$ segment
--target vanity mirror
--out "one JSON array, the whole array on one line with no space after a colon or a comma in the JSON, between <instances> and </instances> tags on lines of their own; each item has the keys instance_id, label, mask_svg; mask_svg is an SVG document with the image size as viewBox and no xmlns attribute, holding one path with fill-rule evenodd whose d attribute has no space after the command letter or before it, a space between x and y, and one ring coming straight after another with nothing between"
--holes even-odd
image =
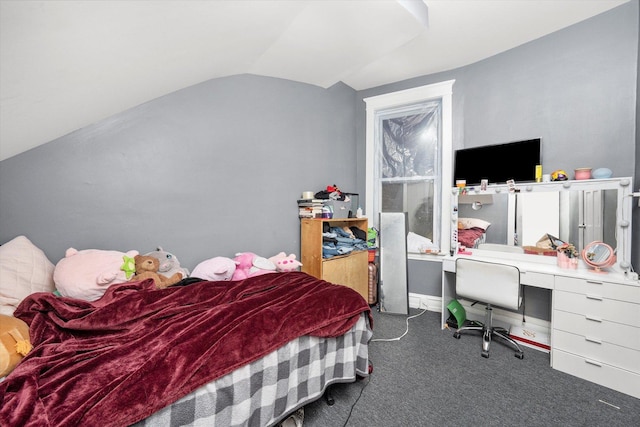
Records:
<instances>
[{"instance_id":1,"label":"vanity mirror","mask_svg":"<svg viewBox=\"0 0 640 427\"><path fill-rule=\"evenodd\" d=\"M594 272L606 272L601 269L609 267L615 263L616 257L613 248L609 245L599 241L594 241L585 246L582 252L582 258L587 265L593 268Z\"/></svg>"},{"instance_id":2,"label":"vanity mirror","mask_svg":"<svg viewBox=\"0 0 640 427\"><path fill-rule=\"evenodd\" d=\"M487 243L526 247L535 247L538 240L547 234L557 236L561 241L573 243L580 253L590 242L599 241L611 247L617 259L616 264L624 270L630 270L631 230L631 177L598 179L535 183L516 183L516 191L510 191L507 185L488 185L485 191L478 186L465 188L463 192L458 188L452 188L454 208L453 222L458 222L457 218L469 218L480 219L491 224L486 230L483 240ZM475 198L485 200L479 209L473 209ZM491 197L491 203L486 203L487 197Z\"/></svg>"}]
</instances>

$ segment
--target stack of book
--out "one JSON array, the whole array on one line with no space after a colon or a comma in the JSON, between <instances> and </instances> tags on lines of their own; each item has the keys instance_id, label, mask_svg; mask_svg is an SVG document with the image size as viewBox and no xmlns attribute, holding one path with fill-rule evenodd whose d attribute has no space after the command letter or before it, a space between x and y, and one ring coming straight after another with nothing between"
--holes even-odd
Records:
<instances>
[{"instance_id":1,"label":"stack of book","mask_svg":"<svg viewBox=\"0 0 640 427\"><path fill-rule=\"evenodd\" d=\"M299 216L301 218L322 218L322 210L324 206L325 200L317 199L302 199L298 200Z\"/></svg>"}]
</instances>

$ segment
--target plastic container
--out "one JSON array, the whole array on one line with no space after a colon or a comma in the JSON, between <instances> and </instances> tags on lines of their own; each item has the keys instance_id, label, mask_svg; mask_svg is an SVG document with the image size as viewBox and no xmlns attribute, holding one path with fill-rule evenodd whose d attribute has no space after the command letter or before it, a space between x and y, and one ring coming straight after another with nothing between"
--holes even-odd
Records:
<instances>
[{"instance_id":1,"label":"plastic container","mask_svg":"<svg viewBox=\"0 0 640 427\"><path fill-rule=\"evenodd\" d=\"M591 179L591 173L592 169L590 168L578 168L574 170L576 180L586 180Z\"/></svg>"}]
</instances>

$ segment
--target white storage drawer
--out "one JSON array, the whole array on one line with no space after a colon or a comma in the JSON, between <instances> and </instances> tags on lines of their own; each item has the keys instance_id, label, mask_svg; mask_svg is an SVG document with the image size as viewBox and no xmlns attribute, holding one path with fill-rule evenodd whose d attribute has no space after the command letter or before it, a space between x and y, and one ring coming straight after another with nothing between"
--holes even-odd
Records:
<instances>
[{"instance_id":1,"label":"white storage drawer","mask_svg":"<svg viewBox=\"0 0 640 427\"><path fill-rule=\"evenodd\" d=\"M553 346L554 350L561 350L576 354L587 359L598 363L611 365L620 368L635 372L640 373L640 351L602 341L600 338L590 335L582 336L555 329ZM554 368L555 366L555 356L554 358Z\"/></svg>"},{"instance_id":2,"label":"white storage drawer","mask_svg":"<svg viewBox=\"0 0 640 427\"><path fill-rule=\"evenodd\" d=\"M595 317L582 315L559 310L554 310L554 329L569 332L574 334L596 338L609 343L626 347L640 351L640 327L636 327L624 324L615 323Z\"/></svg>"},{"instance_id":3,"label":"white storage drawer","mask_svg":"<svg viewBox=\"0 0 640 427\"><path fill-rule=\"evenodd\" d=\"M582 279L570 277L555 276L555 289L578 293L594 295L622 301L631 302L640 304L640 286L631 284L627 285L623 284L618 284L591 279Z\"/></svg>"},{"instance_id":4,"label":"white storage drawer","mask_svg":"<svg viewBox=\"0 0 640 427\"><path fill-rule=\"evenodd\" d=\"M553 368L584 379L635 397L640 399L640 374L632 372L605 364L601 364L560 350L554 349L553 362Z\"/></svg>"},{"instance_id":5,"label":"white storage drawer","mask_svg":"<svg viewBox=\"0 0 640 427\"><path fill-rule=\"evenodd\" d=\"M554 292L553 302L554 310L560 310L592 317L632 326L640 327L640 316L637 315L640 309L640 305L632 303L603 298L599 296L581 294L563 291L556 289Z\"/></svg>"},{"instance_id":6,"label":"white storage drawer","mask_svg":"<svg viewBox=\"0 0 640 427\"><path fill-rule=\"evenodd\" d=\"M537 272L521 271L520 278L520 282L524 285L528 285L535 286L540 288L553 289L554 287L554 276L550 274L538 273Z\"/></svg>"}]
</instances>

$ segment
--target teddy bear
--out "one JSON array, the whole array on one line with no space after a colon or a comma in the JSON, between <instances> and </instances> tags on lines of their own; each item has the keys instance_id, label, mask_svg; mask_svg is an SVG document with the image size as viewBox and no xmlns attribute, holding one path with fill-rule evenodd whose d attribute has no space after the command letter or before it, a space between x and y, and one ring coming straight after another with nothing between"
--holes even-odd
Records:
<instances>
[{"instance_id":1,"label":"teddy bear","mask_svg":"<svg viewBox=\"0 0 640 427\"><path fill-rule=\"evenodd\" d=\"M236 269L232 277L232 280L242 280L246 278L268 273L276 273L276 267L272 262L265 258L250 252L244 252L242 253L236 253L234 260L236 263Z\"/></svg>"},{"instance_id":2,"label":"teddy bear","mask_svg":"<svg viewBox=\"0 0 640 427\"><path fill-rule=\"evenodd\" d=\"M209 281L228 281L232 280L233 275L236 269L237 265L236 261L226 257L217 256L219 257L214 257L201 262L195 267L190 277L194 277Z\"/></svg>"},{"instance_id":3,"label":"teddy bear","mask_svg":"<svg viewBox=\"0 0 640 427\"><path fill-rule=\"evenodd\" d=\"M29 336L29 327L25 322L12 316L0 314L0 378L9 374L22 359L32 349Z\"/></svg>"},{"instance_id":4,"label":"teddy bear","mask_svg":"<svg viewBox=\"0 0 640 427\"><path fill-rule=\"evenodd\" d=\"M160 262L158 259L152 256L141 255L137 255L134 257L136 274L132 276L131 281L139 281L150 278L154 280L155 285L157 289L163 289L176 284L182 280L182 273L174 273L170 278L158 273Z\"/></svg>"},{"instance_id":5,"label":"teddy bear","mask_svg":"<svg viewBox=\"0 0 640 427\"><path fill-rule=\"evenodd\" d=\"M139 254L134 250L126 252L94 249L78 250L70 248L65 252L65 256L56 264L53 274L53 278L57 291L63 296L92 301L98 300L104 293L108 287L114 284L127 282L130 278L132 273L124 268L128 260Z\"/></svg>"},{"instance_id":6,"label":"teddy bear","mask_svg":"<svg viewBox=\"0 0 640 427\"><path fill-rule=\"evenodd\" d=\"M181 267L180 262L177 257L173 254L162 249L162 247L157 247L155 251L151 251L143 255L156 257L160 261L160 265L158 271L158 273L165 275L166 277L170 277L177 273L181 273L183 278L189 277L190 274L188 269Z\"/></svg>"},{"instance_id":7,"label":"teddy bear","mask_svg":"<svg viewBox=\"0 0 640 427\"><path fill-rule=\"evenodd\" d=\"M285 252L282 252L268 259L275 265L278 272L285 272L294 271L303 265L296 258L296 254L291 254L287 256Z\"/></svg>"}]
</instances>

